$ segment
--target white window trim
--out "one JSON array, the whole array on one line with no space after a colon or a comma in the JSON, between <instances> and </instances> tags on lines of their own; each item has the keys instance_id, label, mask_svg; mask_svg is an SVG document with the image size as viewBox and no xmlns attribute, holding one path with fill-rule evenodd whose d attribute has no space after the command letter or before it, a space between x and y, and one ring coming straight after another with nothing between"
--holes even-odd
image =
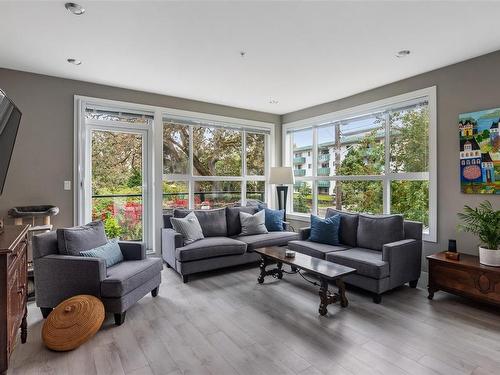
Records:
<instances>
[{"instance_id":1,"label":"white window trim","mask_svg":"<svg viewBox=\"0 0 500 375\"><path fill-rule=\"evenodd\" d=\"M312 181L313 214L317 212L316 208L317 180L381 180L385 184L390 183L392 176L397 175L399 180L429 180L429 232L423 232L423 240L431 242L437 242L437 99L436 86L430 87L399 95L310 118L288 123L282 124L282 158L284 166L292 166L292 139L286 135L291 131L317 127L324 123L329 123L343 120L376 111L403 102L428 97L428 106L430 119L429 138L429 172L401 173L389 173L384 175L370 176L316 176L315 172L312 177L296 177L296 181ZM301 221L309 221L309 215L292 212L293 191L289 191L290 196L288 200L287 217ZM315 160L317 156L317 136L313 136L313 172L317 167ZM390 196L387 196L385 187L383 201L385 214L390 210ZM386 137L389 135L386 130ZM313 135L318 133L313 131Z\"/></svg>"},{"instance_id":2,"label":"white window trim","mask_svg":"<svg viewBox=\"0 0 500 375\"><path fill-rule=\"evenodd\" d=\"M81 161L85 155L85 133L86 129L84 111L87 105L97 106L116 110L117 108L125 110L150 112L154 114L153 126L148 130L148 148L147 163L149 170L149 179L146 183L147 192L150 196L150 202L148 224L149 234L144 234L147 244L148 250L153 251L160 257L161 251L161 229L163 225L162 209L163 195L163 144L162 140L163 130L163 118L165 114L169 115L191 117L220 123L237 124L247 128L263 129L270 132L266 146L265 163L266 175L251 179L266 181L270 167L275 166L275 155L270 146L275 144L275 125L271 123L210 114L165 107L140 104L85 96L74 95L74 152L73 156L74 164L74 225L83 224L83 206L84 198L83 183L84 173ZM271 208L275 199L275 191L266 183L266 199ZM140 129L147 129L146 125L133 125ZM128 129L133 126L126 124ZM115 124L118 128L121 124Z\"/></svg>"}]
</instances>

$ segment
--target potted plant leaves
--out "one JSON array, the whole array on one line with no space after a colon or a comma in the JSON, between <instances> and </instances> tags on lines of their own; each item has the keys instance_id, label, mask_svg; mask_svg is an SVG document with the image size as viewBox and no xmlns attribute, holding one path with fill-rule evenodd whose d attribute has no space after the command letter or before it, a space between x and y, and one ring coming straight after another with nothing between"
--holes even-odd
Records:
<instances>
[{"instance_id":1,"label":"potted plant leaves","mask_svg":"<svg viewBox=\"0 0 500 375\"><path fill-rule=\"evenodd\" d=\"M466 205L464 207L464 212L457 214L462 222L459 226L459 230L472 233L478 237L481 242L479 250L480 263L489 266L500 267L500 210L494 210L490 201L483 201L476 209Z\"/></svg>"}]
</instances>

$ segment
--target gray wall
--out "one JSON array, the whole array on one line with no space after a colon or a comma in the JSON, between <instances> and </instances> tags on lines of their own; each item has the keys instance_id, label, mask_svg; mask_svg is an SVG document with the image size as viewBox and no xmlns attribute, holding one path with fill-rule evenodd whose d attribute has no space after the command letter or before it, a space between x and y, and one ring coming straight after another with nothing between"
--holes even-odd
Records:
<instances>
[{"instance_id":1,"label":"gray wall","mask_svg":"<svg viewBox=\"0 0 500 375\"><path fill-rule=\"evenodd\" d=\"M273 123L277 125L277 137L281 137L280 116L184 99L65 79L5 69L0 69L0 86L23 112L22 120L17 139L3 194L0 198L0 217L6 218L6 222L11 222L7 217L7 210L14 206L36 204L52 204L60 207L61 213L52 221L57 227L73 225L73 191L63 191L63 180L73 180L73 155L74 95L79 95L173 108L220 115ZM277 153L277 163L281 163L281 155Z\"/></svg>"},{"instance_id":2,"label":"gray wall","mask_svg":"<svg viewBox=\"0 0 500 375\"><path fill-rule=\"evenodd\" d=\"M435 85L437 89L438 183L438 243L425 243L424 248L425 255L446 249L448 238L458 239L458 251L474 254L478 253L478 240L470 235L456 231L457 219L456 214L466 204L474 206L486 199L490 200L496 208L500 210L500 196L468 195L460 193L459 176L459 146L457 121L459 113L491 108L500 107L500 51L416 76L352 96L291 113L282 116L282 123L287 123L351 107Z\"/></svg>"}]
</instances>

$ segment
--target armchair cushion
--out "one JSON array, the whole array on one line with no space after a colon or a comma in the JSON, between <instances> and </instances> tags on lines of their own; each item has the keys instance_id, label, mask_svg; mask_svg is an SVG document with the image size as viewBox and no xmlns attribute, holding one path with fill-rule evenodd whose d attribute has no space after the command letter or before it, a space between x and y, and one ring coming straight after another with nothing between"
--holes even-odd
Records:
<instances>
[{"instance_id":1,"label":"armchair cushion","mask_svg":"<svg viewBox=\"0 0 500 375\"><path fill-rule=\"evenodd\" d=\"M399 215L374 215L360 214L359 219L357 235L357 242L359 247L381 251L384 244L398 241L404 239L404 235L403 216Z\"/></svg>"},{"instance_id":2,"label":"armchair cushion","mask_svg":"<svg viewBox=\"0 0 500 375\"><path fill-rule=\"evenodd\" d=\"M104 225L102 221L95 221L85 225L69 228L57 229L57 237L59 254L78 256L80 252L93 249L105 245L108 241L104 229Z\"/></svg>"},{"instance_id":3,"label":"armchair cushion","mask_svg":"<svg viewBox=\"0 0 500 375\"><path fill-rule=\"evenodd\" d=\"M108 275L101 283L101 296L109 298L118 298L127 294L142 285L146 283L151 279L161 273L162 267L162 262L160 258L149 258L141 260L121 262L107 269Z\"/></svg>"},{"instance_id":4,"label":"armchair cushion","mask_svg":"<svg viewBox=\"0 0 500 375\"><path fill-rule=\"evenodd\" d=\"M357 270L357 274L376 279L381 279L389 276L390 272L389 263L382 259L382 252L365 248L360 248L358 247L342 251L327 253L326 256L326 260L331 261L335 263L354 268Z\"/></svg>"},{"instance_id":5,"label":"armchair cushion","mask_svg":"<svg viewBox=\"0 0 500 375\"><path fill-rule=\"evenodd\" d=\"M110 267L114 265L123 261L124 259L123 255L117 240L115 239L110 241L104 245L93 249L80 252L80 256L86 257L103 258L106 263L106 267Z\"/></svg>"}]
</instances>

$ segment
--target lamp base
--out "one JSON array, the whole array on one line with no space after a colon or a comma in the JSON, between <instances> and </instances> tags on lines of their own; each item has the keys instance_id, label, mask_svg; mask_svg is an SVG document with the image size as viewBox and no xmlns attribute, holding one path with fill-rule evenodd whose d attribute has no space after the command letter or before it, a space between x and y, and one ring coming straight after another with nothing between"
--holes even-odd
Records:
<instances>
[{"instance_id":1,"label":"lamp base","mask_svg":"<svg viewBox=\"0 0 500 375\"><path fill-rule=\"evenodd\" d=\"M278 209L280 210L284 210L284 221L286 221L286 208L287 204L288 186L282 185L280 186L276 186L276 188L278 196Z\"/></svg>"}]
</instances>

